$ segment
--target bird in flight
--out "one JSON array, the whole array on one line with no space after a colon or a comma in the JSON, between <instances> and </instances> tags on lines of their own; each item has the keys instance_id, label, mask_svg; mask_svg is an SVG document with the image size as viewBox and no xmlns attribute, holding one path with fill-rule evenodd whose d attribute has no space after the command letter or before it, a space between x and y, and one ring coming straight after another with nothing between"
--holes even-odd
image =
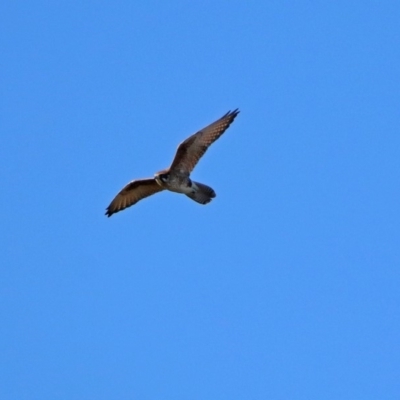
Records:
<instances>
[{"instance_id":1,"label":"bird in flight","mask_svg":"<svg viewBox=\"0 0 400 400\"><path fill-rule=\"evenodd\" d=\"M135 204L140 200L161 191L166 190L184 194L193 200L201 204L207 204L216 196L215 192L210 186L190 180L190 174L200 159L204 154L210 145L222 135L234 120L240 111L237 109L224 114L221 118L184 140L178 147L172 163L170 167L155 174L153 178L148 178L131 181L118 193L107 208L105 214L109 217L115 213L123 210Z\"/></svg>"}]
</instances>

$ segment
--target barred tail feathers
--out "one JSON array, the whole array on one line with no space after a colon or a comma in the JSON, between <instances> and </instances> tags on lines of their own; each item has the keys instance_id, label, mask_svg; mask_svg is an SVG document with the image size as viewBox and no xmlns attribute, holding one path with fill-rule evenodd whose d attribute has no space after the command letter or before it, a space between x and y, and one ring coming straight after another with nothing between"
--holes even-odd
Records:
<instances>
[{"instance_id":1,"label":"barred tail feathers","mask_svg":"<svg viewBox=\"0 0 400 400\"><path fill-rule=\"evenodd\" d=\"M205 204L209 203L212 199L216 197L216 194L214 190L210 187L204 184L192 181L192 183L194 190L192 193L187 194L188 197L197 202L204 205Z\"/></svg>"}]
</instances>

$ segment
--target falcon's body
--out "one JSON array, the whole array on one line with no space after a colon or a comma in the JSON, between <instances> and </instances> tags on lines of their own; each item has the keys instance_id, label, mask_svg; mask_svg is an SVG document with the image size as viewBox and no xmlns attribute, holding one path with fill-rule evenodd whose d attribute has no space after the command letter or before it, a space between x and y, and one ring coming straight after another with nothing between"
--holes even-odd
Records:
<instances>
[{"instance_id":1,"label":"falcon's body","mask_svg":"<svg viewBox=\"0 0 400 400\"><path fill-rule=\"evenodd\" d=\"M125 186L117 195L107 208L106 215L109 216L130 206L142 199L163 190L167 190L179 193L185 194L193 200L201 204L206 204L212 200L216 195L213 189L201 183L195 182L190 179L190 174L201 157L212 143L220 137L233 121L239 112L236 108L233 112L229 112L221 118L188 138L179 145L174 159L170 167L155 174L154 178L150 178L132 181Z\"/></svg>"}]
</instances>

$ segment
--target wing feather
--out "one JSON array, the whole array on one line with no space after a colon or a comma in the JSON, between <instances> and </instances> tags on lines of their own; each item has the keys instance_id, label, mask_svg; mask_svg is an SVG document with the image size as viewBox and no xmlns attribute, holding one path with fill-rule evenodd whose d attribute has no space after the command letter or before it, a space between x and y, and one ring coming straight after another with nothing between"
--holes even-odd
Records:
<instances>
[{"instance_id":1,"label":"wing feather","mask_svg":"<svg viewBox=\"0 0 400 400\"><path fill-rule=\"evenodd\" d=\"M105 214L109 217L113 214L122 210L135 204L142 199L149 196L161 191L164 190L160 185L158 185L154 178L149 178L147 179L135 180L128 183L115 197L107 208Z\"/></svg>"},{"instance_id":2,"label":"wing feather","mask_svg":"<svg viewBox=\"0 0 400 400\"><path fill-rule=\"evenodd\" d=\"M210 145L220 137L227 129L239 113L238 109L227 113L219 119L191 136L185 140L179 145L175 156L170 168L178 170L182 173L190 174L200 159L204 154Z\"/></svg>"}]
</instances>

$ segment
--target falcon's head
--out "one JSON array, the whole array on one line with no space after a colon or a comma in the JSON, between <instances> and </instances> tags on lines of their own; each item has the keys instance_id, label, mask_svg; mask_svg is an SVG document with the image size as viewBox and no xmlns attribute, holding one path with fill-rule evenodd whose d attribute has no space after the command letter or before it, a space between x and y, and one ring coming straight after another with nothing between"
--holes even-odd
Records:
<instances>
[{"instance_id":1,"label":"falcon's head","mask_svg":"<svg viewBox=\"0 0 400 400\"><path fill-rule=\"evenodd\" d=\"M154 175L155 179L160 186L162 186L167 183L168 183L169 179L169 173L165 172L166 171L163 171L159 172Z\"/></svg>"}]
</instances>

